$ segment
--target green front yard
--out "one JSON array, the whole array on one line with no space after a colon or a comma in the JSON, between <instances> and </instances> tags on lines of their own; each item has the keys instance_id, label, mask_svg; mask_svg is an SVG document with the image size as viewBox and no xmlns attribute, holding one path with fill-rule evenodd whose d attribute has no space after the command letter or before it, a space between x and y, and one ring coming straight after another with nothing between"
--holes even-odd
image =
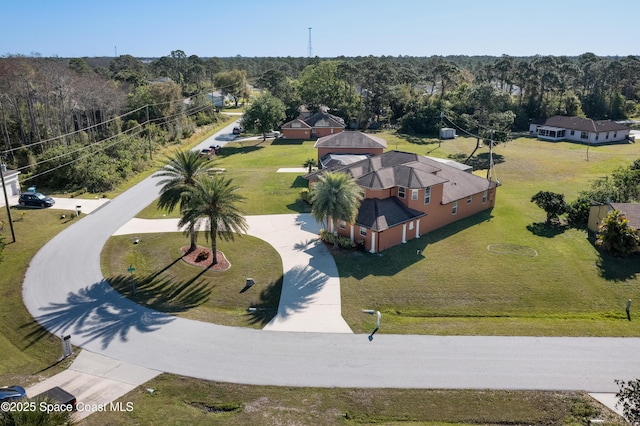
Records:
<instances>
[{"instance_id":1,"label":"green front yard","mask_svg":"<svg viewBox=\"0 0 640 426\"><path fill-rule=\"evenodd\" d=\"M493 210L459 222L378 254L338 251L334 254L340 273L344 317L355 332L370 332L371 319L361 313L361 309L379 309L384 314L381 332L405 334L464 334L612 336L640 336L638 322L628 322L624 310L627 299L640 299L640 262L638 257L619 259L602 254L588 241L586 231L566 227L550 228L543 224L545 213L529 200L539 190L561 192L569 202L593 180L630 163L640 156L640 149L634 144L590 147L568 143L548 143L526 138L521 138L495 148L496 174L501 183ZM308 211L308 207L297 198L306 184L301 174L275 173L279 167L298 167L308 158L314 158L313 142L269 141L242 144L232 143L223 149L219 162L243 189L248 199L244 206L248 214L272 214ZM443 142L439 149L436 141L414 139L410 142L392 134L383 134L391 148L442 157L471 152L476 140L461 138ZM141 217L163 217L153 204L141 213ZM477 154L487 155L486 147Z\"/></svg>"}]
</instances>

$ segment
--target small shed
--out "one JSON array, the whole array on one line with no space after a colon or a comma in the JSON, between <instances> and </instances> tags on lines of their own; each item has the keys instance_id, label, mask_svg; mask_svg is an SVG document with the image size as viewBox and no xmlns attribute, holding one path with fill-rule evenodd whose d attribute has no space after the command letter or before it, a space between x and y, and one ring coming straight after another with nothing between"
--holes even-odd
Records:
<instances>
[{"instance_id":1,"label":"small shed","mask_svg":"<svg viewBox=\"0 0 640 426\"><path fill-rule=\"evenodd\" d=\"M456 138L456 134L455 129L451 128L441 128L440 131L440 139L454 139Z\"/></svg>"}]
</instances>

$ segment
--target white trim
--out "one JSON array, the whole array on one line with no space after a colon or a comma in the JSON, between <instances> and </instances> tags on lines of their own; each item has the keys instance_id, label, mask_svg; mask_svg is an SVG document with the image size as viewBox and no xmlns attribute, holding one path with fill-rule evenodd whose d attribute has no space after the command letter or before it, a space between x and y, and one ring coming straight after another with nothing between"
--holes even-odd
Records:
<instances>
[{"instance_id":1,"label":"white trim","mask_svg":"<svg viewBox=\"0 0 640 426\"><path fill-rule=\"evenodd\" d=\"M403 224L402 233L402 243L406 243L406 234L407 228L406 223Z\"/></svg>"},{"instance_id":2,"label":"white trim","mask_svg":"<svg viewBox=\"0 0 640 426\"><path fill-rule=\"evenodd\" d=\"M372 231L371 234L371 244L370 253L375 253L375 241L376 233Z\"/></svg>"}]
</instances>

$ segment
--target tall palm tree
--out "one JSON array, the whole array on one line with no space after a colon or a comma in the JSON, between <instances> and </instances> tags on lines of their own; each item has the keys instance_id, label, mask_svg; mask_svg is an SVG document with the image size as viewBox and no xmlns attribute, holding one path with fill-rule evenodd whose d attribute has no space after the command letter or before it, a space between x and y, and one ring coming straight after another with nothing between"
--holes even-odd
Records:
<instances>
[{"instance_id":1,"label":"tall palm tree","mask_svg":"<svg viewBox=\"0 0 640 426\"><path fill-rule=\"evenodd\" d=\"M363 197L361 189L350 175L340 172L328 172L321 176L311 192L312 208L311 213L316 220L323 222L332 221L334 233L337 233L337 221L342 220L349 223L353 223L357 215ZM334 239L334 247L337 247L337 238Z\"/></svg>"},{"instance_id":2,"label":"tall palm tree","mask_svg":"<svg viewBox=\"0 0 640 426\"><path fill-rule=\"evenodd\" d=\"M156 175L164 178L156 184L162 187L157 205L159 209L166 209L170 214L175 207L179 206L181 211L188 202L191 189L195 186L198 177L211 175L216 172L216 163L212 161L207 157L202 157L199 152L190 150L174 151L174 155L168 158L168 163ZM196 242L197 240L197 227L191 225L189 253L193 251L197 248Z\"/></svg>"},{"instance_id":3,"label":"tall palm tree","mask_svg":"<svg viewBox=\"0 0 640 426\"><path fill-rule=\"evenodd\" d=\"M248 228L243 212L236 204L245 200L243 196L235 192L240 188L232 184L232 180L220 175L199 177L196 181L195 185L189 193L189 201L181 210L183 216L178 225L187 227L185 232L191 232L192 228L198 229L201 222L206 221L209 226L206 239L210 240L213 254L213 265L217 264L217 236L226 241L233 240L235 233L247 232Z\"/></svg>"}]
</instances>

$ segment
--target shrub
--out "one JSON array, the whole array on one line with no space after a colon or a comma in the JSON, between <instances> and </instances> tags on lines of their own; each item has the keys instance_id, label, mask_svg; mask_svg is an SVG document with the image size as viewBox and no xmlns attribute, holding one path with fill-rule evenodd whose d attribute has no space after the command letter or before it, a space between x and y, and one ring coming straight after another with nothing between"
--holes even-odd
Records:
<instances>
[{"instance_id":1,"label":"shrub","mask_svg":"<svg viewBox=\"0 0 640 426\"><path fill-rule=\"evenodd\" d=\"M335 236L330 232L324 229L321 229L319 234L321 240L330 244L333 244L335 240Z\"/></svg>"},{"instance_id":2,"label":"shrub","mask_svg":"<svg viewBox=\"0 0 640 426\"><path fill-rule=\"evenodd\" d=\"M311 204L310 196L310 192L309 189L303 189L300 193L300 199L305 202L309 204Z\"/></svg>"},{"instance_id":3,"label":"shrub","mask_svg":"<svg viewBox=\"0 0 640 426\"><path fill-rule=\"evenodd\" d=\"M210 255L211 254L207 251L201 251L197 256L195 261L197 262L201 262L208 259Z\"/></svg>"},{"instance_id":4,"label":"shrub","mask_svg":"<svg viewBox=\"0 0 640 426\"><path fill-rule=\"evenodd\" d=\"M338 236L338 245L342 248L349 249L355 247L355 242L350 239L350 238L342 236Z\"/></svg>"}]
</instances>

